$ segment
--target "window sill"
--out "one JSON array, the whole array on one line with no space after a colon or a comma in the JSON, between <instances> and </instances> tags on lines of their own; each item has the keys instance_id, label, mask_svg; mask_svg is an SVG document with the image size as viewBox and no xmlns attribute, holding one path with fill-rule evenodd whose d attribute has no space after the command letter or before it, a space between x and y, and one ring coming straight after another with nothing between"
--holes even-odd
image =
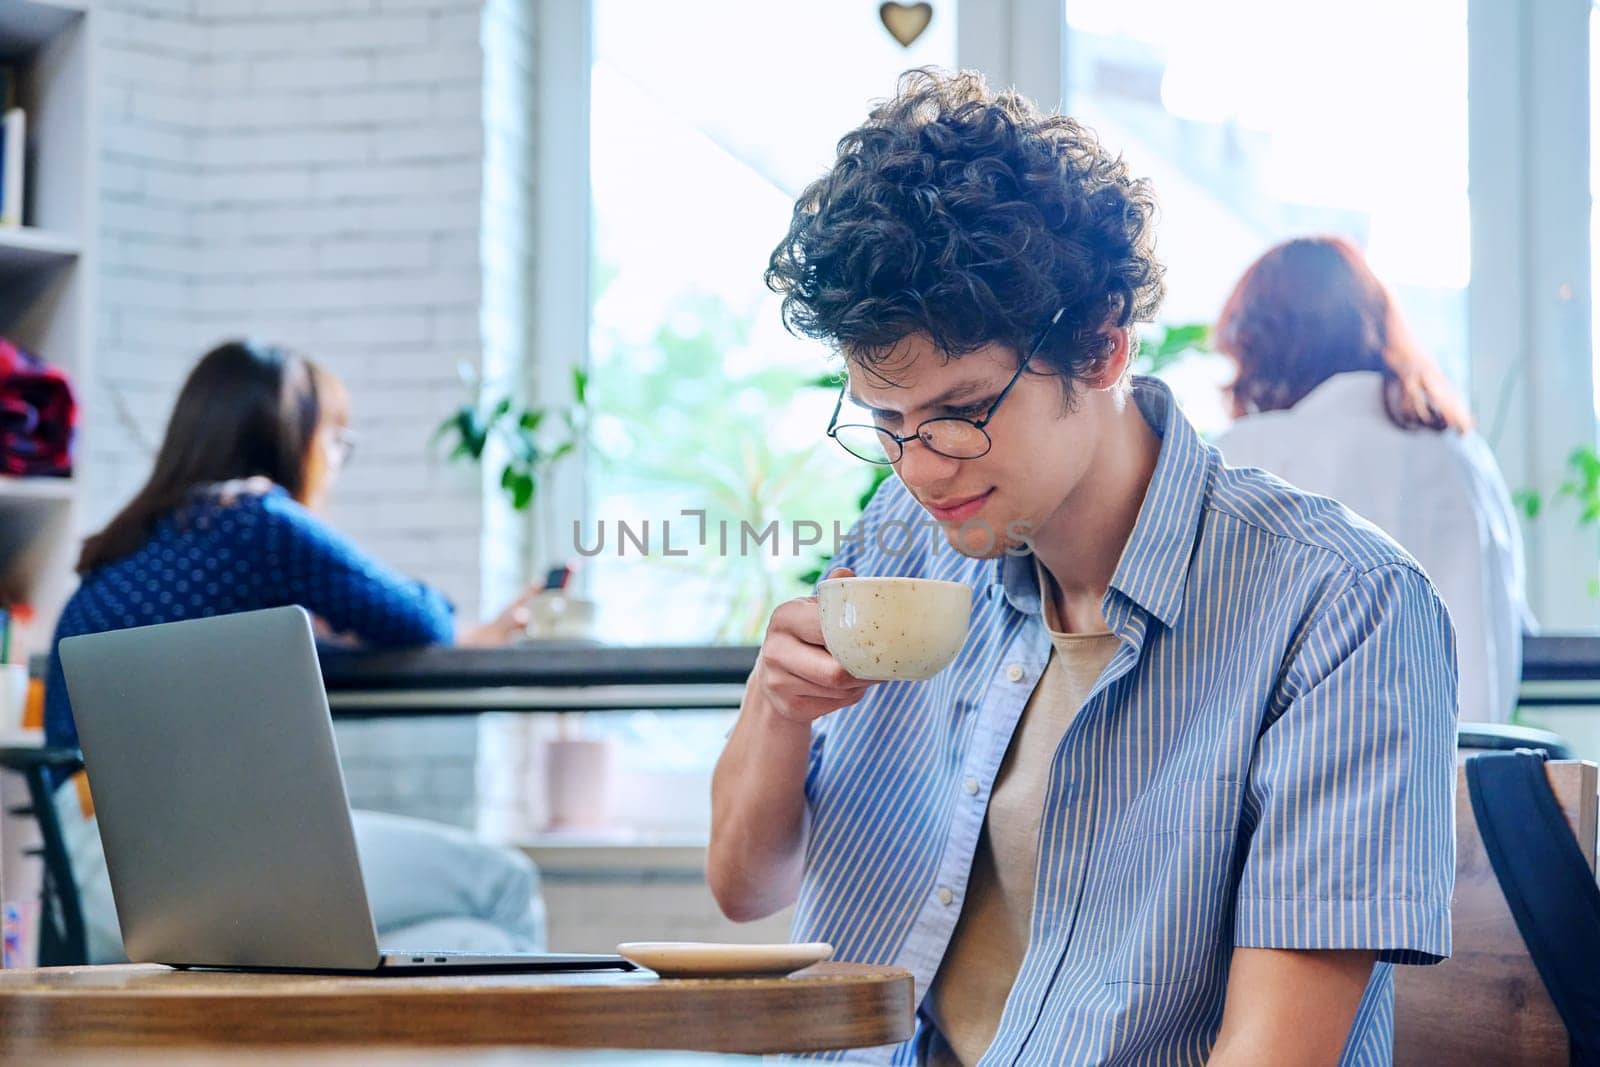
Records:
<instances>
[{"instance_id":1,"label":"window sill","mask_svg":"<svg viewBox=\"0 0 1600 1067\"><path fill-rule=\"evenodd\" d=\"M642 835L618 830L614 833L543 833L520 843L517 847L537 865L543 878L549 881L595 881L704 882L707 843L704 838L691 835Z\"/></svg>"}]
</instances>

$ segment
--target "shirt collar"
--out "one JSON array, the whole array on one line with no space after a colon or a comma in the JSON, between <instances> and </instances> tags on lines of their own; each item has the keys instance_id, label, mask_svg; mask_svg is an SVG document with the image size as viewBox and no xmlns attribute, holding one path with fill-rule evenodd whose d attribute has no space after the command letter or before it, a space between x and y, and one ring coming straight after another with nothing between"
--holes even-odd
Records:
<instances>
[{"instance_id":1,"label":"shirt collar","mask_svg":"<svg viewBox=\"0 0 1600 1067\"><path fill-rule=\"evenodd\" d=\"M1378 410L1382 410L1384 375L1376 371L1349 371L1330 376L1304 396L1291 410L1302 413L1345 412L1352 410L1371 411L1376 400Z\"/></svg>"},{"instance_id":2,"label":"shirt collar","mask_svg":"<svg viewBox=\"0 0 1600 1067\"><path fill-rule=\"evenodd\" d=\"M1149 425L1162 438L1157 462L1136 523L1109 585L1171 629L1180 618L1197 529L1212 467L1212 450L1204 443L1181 412L1169 388L1159 379L1137 376L1133 380L1133 399ZM1019 611L1029 615L1041 611L1040 593L1031 553L1019 556L1003 556L998 562L998 579L1008 601Z\"/></svg>"}]
</instances>

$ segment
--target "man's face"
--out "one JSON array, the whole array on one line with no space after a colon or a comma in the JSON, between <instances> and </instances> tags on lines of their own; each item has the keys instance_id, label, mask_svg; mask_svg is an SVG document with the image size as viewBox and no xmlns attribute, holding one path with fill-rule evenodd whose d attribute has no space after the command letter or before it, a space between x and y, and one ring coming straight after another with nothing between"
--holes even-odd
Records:
<instances>
[{"instance_id":1,"label":"man's face","mask_svg":"<svg viewBox=\"0 0 1600 1067\"><path fill-rule=\"evenodd\" d=\"M910 441L894 469L902 481L941 527L951 546L966 556L993 559L1041 529L1065 509L1094 461L1111 410L1103 391L1080 383L1071 412L1058 375L1030 365L985 428L994 445L979 459L956 460L931 451L920 441ZM911 435L923 420L948 415L982 421L1016 371L1018 356L1011 348L993 344L950 360L926 337L913 335L902 340L887 361L868 370L852 362L847 399L867 410L841 413L841 421L872 421L898 435Z\"/></svg>"}]
</instances>

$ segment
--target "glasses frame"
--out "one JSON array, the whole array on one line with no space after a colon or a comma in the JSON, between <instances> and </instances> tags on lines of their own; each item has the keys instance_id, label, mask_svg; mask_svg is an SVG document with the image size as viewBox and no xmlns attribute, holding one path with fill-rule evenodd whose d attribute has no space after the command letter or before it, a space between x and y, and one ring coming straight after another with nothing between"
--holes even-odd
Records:
<instances>
[{"instance_id":1,"label":"glasses frame","mask_svg":"<svg viewBox=\"0 0 1600 1067\"><path fill-rule=\"evenodd\" d=\"M993 442L986 429L993 419L1000 406L1020 379L1064 313L1065 308L1059 308L1020 363L1018 369L990 406L982 419L976 420L953 416L939 416L921 421L909 435L898 435L884 427L858 423L848 423L841 426L838 422L844 398L848 391L848 379L842 386L825 433L853 458L879 466L893 466L903 458L906 444L920 439L924 446L937 455L956 460L975 460L987 455L992 450ZM983 451L971 456L953 456L934 447L924 435L925 427L937 422L959 422L976 429L986 442ZM838 438L838 431L846 428L871 429L882 438L894 443L893 455L887 447L885 460L868 459L853 451Z\"/></svg>"},{"instance_id":2,"label":"glasses frame","mask_svg":"<svg viewBox=\"0 0 1600 1067\"><path fill-rule=\"evenodd\" d=\"M324 440L325 453L331 465L336 469L342 469L349 464L355 453L358 440L357 434L348 427L338 427L325 435Z\"/></svg>"}]
</instances>

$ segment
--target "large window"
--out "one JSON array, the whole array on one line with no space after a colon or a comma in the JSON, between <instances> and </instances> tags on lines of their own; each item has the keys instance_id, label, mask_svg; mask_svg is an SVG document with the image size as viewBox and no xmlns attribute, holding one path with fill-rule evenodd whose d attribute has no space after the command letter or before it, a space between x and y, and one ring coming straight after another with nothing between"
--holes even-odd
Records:
<instances>
[{"instance_id":1,"label":"large window","mask_svg":"<svg viewBox=\"0 0 1600 1067\"><path fill-rule=\"evenodd\" d=\"M926 32L908 49L887 35L870 0L827 0L800 8L722 0L673 5L594 0L591 112L594 278L589 360L598 419L585 544L604 546L589 566L602 632L617 641L753 640L775 602L798 592L828 545L794 551L793 522L849 520L869 475L820 438L832 392L818 383L830 364L820 346L788 336L760 276L800 190L830 163L834 143L910 65L956 65L956 4L940 3ZM1416 334L1466 390L1466 287L1471 267L1467 190L1466 0L1357 0L1331 8L1255 0L1068 0L1064 103L1155 184L1161 204L1157 250L1170 269L1164 323L1211 322L1243 268L1272 243L1294 235L1331 231L1356 238L1397 294ZM1203 431L1225 425L1219 390L1229 374L1220 360L1194 359L1168 373ZM742 522L762 531L777 519L784 544L743 538ZM686 60L712 40L731 42L710 63ZM704 511L712 533L703 546L688 511ZM715 532L727 522L728 549Z\"/></svg>"},{"instance_id":2,"label":"large window","mask_svg":"<svg viewBox=\"0 0 1600 1067\"><path fill-rule=\"evenodd\" d=\"M786 228L796 195L831 164L836 139L864 118L870 101L891 95L899 72L917 64L954 65L956 4L945 0L914 46L905 49L884 30L875 1L825 0L798 6L705 0L690 5L594 0L591 126L595 269L590 360L598 449L590 476L591 513L583 544L605 548L588 563L602 631L609 640L644 642L757 639L774 604L804 591L802 580L832 543L831 522L851 520L871 472L823 437L834 391L821 382L831 367L825 348L787 335L779 320L778 300L761 282L767 258ZM795 522L815 521L826 531L825 544L795 548ZM744 522L757 534L778 520L782 544L745 536ZM699 544L699 520L682 516L684 510L705 511L710 536ZM648 521L649 557L636 547ZM627 523L634 540L618 540L618 522ZM670 521L672 545L663 544L662 523Z\"/></svg>"},{"instance_id":3,"label":"large window","mask_svg":"<svg viewBox=\"0 0 1600 1067\"><path fill-rule=\"evenodd\" d=\"M956 3L942 0L932 22L910 49L884 31L875 0L821 0L801 6L701 0L693 4L648 4L627 0L594 0L590 119L594 278L589 360L596 446L589 472L590 511L582 543L592 549L604 523L604 550L585 563L599 611L597 631L613 642L653 643L758 640L774 605L807 590L803 579L832 547L832 522L852 522L873 470L847 456L822 434L838 387L826 380L838 369L824 346L789 336L761 276L802 189L831 165L836 139L862 121L872 100L892 95L899 72L916 65L954 66ZM589 730L620 741L618 823L650 835L702 835L709 819L705 778L729 725L729 714L642 712L590 717ZM796 548L793 537L803 520L825 529L824 543ZM703 510L709 536L699 544L700 521L681 513ZM776 520L780 542L756 539ZM627 523L631 539L619 540L618 522ZM671 522L671 545L663 543L663 522ZM638 549L648 522L648 556Z\"/></svg>"},{"instance_id":4,"label":"large window","mask_svg":"<svg viewBox=\"0 0 1600 1067\"><path fill-rule=\"evenodd\" d=\"M1162 318L1169 323L1211 322L1243 269L1271 244L1295 235L1338 232L1364 246L1377 272L1393 287L1415 332L1459 386L1467 387L1466 290L1471 265L1467 185L1467 0L1355 0L1335 5L1283 3L1272 0L1067 0L1066 107L1154 183L1159 197L1158 249L1170 272ZM1228 377L1220 364L1201 361L1176 374L1185 405L1205 430L1224 422L1215 385Z\"/></svg>"}]
</instances>

